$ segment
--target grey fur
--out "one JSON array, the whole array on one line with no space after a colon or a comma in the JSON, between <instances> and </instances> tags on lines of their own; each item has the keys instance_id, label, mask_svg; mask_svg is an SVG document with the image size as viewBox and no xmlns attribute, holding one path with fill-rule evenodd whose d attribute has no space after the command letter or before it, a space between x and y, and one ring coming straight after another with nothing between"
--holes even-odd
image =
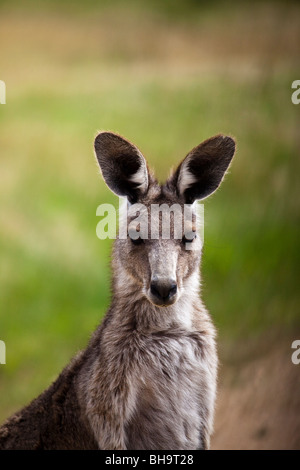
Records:
<instances>
[{"instance_id":1,"label":"grey fur","mask_svg":"<svg viewBox=\"0 0 300 470\"><path fill-rule=\"evenodd\" d=\"M0 429L0 449L159 449L173 450L208 449L212 432L218 363L215 340L215 330L209 315L199 297L199 266L201 255L201 248L190 251L185 250L181 240L148 240L137 246L128 238L117 239L113 247L112 268L113 275L111 305L102 323L94 333L86 350L74 358L50 387L26 407L7 420ZM220 183L234 153L234 140L220 136L210 139L193 150L164 185L159 185L149 171L146 162L138 149L121 137L111 133L100 133L95 140L96 155L106 182L113 191L129 198L131 202L139 201L148 207L153 203L182 204L209 195ZM175 268L177 292L165 305L155 304L155 296L150 295L152 278L158 273L166 279L174 275Z\"/></svg>"}]
</instances>

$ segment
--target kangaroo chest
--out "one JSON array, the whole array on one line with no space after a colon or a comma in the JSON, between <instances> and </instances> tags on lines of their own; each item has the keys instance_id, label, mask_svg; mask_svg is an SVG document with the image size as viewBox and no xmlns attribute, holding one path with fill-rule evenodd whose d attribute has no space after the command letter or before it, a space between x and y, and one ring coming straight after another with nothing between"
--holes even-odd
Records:
<instances>
[{"instance_id":1,"label":"kangaroo chest","mask_svg":"<svg viewBox=\"0 0 300 470\"><path fill-rule=\"evenodd\" d=\"M186 337L173 338L161 335L154 337L146 345L145 352L140 359L141 367L137 385L136 406L128 423L126 431L128 449L199 449L201 438L201 396L205 388L204 365L200 355L200 345L197 340Z\"/></svg>"}]
</instances>

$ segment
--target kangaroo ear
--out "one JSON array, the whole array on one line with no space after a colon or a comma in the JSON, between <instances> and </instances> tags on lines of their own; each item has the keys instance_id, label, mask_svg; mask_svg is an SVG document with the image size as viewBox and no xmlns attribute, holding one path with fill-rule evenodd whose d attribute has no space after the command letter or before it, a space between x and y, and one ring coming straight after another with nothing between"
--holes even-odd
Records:
<instances>
[{"instance_id":1,"label":"kangaroo ear","mask_svg":"<svg viewBox=\"0 0 300 470\"><path fill-rule=\"evenodd\" d=\"M105 182L112 191L119 196L127 196L131 204L138 201L141 195L145 194L148 188L148 171L146 162L140 151L132 144L120 136L110 132L102 132L97 135L94 143L95 153Z\"/></svg>"},{"instance_id":2,"label":"kangaroo ear","mask_svg":"<svg viewBox=\"0 0 300 470\"><path fill-rule=\"evenodd\" d=\"M186 203L191 204L196 200L204 199L214 192L218 188L222 181L226 171L232 159L235 152L235 141L229 136L218 135L205 141L193 149L180 164L175 173L171 179L171 183L176 186L177 191L179 195L184 197Z\"/></svg>"}]
</instances>

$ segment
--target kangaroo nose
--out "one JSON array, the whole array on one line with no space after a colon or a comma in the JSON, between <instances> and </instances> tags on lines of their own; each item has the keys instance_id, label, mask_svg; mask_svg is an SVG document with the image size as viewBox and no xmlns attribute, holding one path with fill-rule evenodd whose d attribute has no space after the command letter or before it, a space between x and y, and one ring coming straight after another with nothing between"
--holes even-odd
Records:
<instances>
[{"instance_id":1,"label":"kangaroo nose","mask_svg":"<svg viewBox=\"0 0 300 470\"><path fill-rule=\"evenodd\" d=\"M169 301L177 292L177 285L175 281L171 280L160 280L154 279L156 280L152 280L150 288L152 295L156 297L158 300L163 301Z\"/></svg>"}]
</instances>

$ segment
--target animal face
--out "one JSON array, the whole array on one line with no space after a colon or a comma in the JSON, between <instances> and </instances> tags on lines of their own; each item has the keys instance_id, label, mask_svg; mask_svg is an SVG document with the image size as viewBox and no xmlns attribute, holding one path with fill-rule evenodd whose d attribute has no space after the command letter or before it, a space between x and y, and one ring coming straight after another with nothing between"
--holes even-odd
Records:
<instances>
[{"instance_id":1,"label":"animal face","mask_svg":"<svg viewBox=\"0 0 300 470\"><path fill-rule=\"evenodd\" d=\"M126 197L128 202L122 223L126 225L127 237L116 239L114 256L127 274L139 286L142 293L150 302L160 307L168 306L176 302L188 286L189 290L199 266L201 251L201 242L197 228L197 201L205 198L217 189L221 182L234 154L235 148L234 140L230 137L218 136L209 139L193 149L180 164L165 184L160 186L149 170L146 161L140 151L132 144L118 135L104 131L95 138L95 152L105 181L110 189L119 196Z\"/></svg>"},{"instance_id":2,"label":"animal face","mask_svg":"<svg viewBox=\"0 0 300 470\"><path fill-rule=\"evenodd\" d=\"M143 199L142 203L130 205L127 210L126 224L127 228L127 238L116 240L115 251L125 271L140 285L144 295L154 304L162 307L175 303L183 292L187 281L198 267L201 253L201 241L196 229L196 207L189 207L187 211L183 203L178 200L174 202L178 196L173 195L173 200L165 196L165 187L156 186L149 192L152 194ZM157 195L153 199L153 194Z\"/></svg>"}]
</instances>

